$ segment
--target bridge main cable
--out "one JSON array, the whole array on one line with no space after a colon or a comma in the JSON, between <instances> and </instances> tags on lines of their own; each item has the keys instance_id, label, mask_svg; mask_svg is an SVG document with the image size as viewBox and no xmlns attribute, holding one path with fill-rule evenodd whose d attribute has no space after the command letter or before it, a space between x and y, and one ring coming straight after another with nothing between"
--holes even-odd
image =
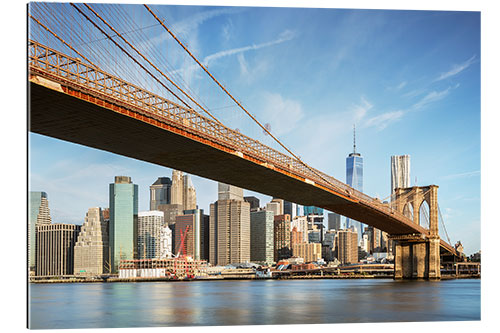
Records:
<instances>
[{"instance_id":1,"label":"bridge main cable","mask_svg":"<svg viewBox=\"0 0 500 333\"><path fill-rule=\"evenodd\" d=\"M186 92L182 89L171 79L165 74L135 47L112 26L103 18L92 8L91 8L89 4L85 3L83 4L105 24L119 37L128 45L138 54L151 66L156 70L173 85L194 103L200 108L204 111L213 119L218 123L222 125L222 123L214 116L210 112L204 108L194 99ZM192 108L180 98L176 95L170 90L169 91L173 94L187 106L190 108Z\"/></svg>"},{"instance_id":2,"label":"bridge main cable","mask_svg":"<svg viewBox=\"0 0 500 333\"><path fill-rule=\"evenodd\" d=\"M69 47L69 48L80 56L84 59L90 64L95 67L98 68L98 66L96 65L86 57L78 51L72 46L54 32L49 28L42 23L37 19L30 14L29 13L29 17L50 33L64 44Z\"/></svg>"},{"instance_id":3,"label":"bridge main cable","mask_svg":"<svg viewBox=\"0 0 500 333\"><path fill-rule=\"evenodd\" d=\"M277 138L264 126L248 111L244 108L242 104L232 96L229 92L206 68L187 48L164 23L151 9L148 5L144 4L144 6L149 12L160 24L191 57L209 76L240 108L256 123L269 135L283 148L289 153L298 161L311 171L317 176L327 183L335 188L337 187L327 179L320 174L313 168L308 165L304 162L296 155L289 149Z\"/></svg>"}]
</instances>

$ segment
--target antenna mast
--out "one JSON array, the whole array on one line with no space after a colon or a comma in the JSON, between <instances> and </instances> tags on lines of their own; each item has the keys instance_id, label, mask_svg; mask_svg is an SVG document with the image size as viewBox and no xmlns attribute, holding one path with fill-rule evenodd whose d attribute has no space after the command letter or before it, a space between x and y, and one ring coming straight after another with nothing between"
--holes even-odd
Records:
<instances>
[{"instance_id":1,"label":"antenna mast","mask_svg":"<svg viewBox=\"0 0 500 333\"><path fill-rule=\"evenodd\" d=\"M355 123L353 126L353 152L355 155L356 151L356 138Z\"/></svg>"}]
</instances>

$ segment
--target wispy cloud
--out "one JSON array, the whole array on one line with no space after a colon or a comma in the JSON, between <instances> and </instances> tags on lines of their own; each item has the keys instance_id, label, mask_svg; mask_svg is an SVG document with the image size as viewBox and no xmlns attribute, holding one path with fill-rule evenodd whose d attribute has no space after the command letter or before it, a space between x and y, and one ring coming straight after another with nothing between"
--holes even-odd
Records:
<instances>
[{"instance_id":1,"label":"wispy cloud","mask_svg":"<svg viewBox=\"0 0 500 333\"><path fill-rule=\"evenodd\" d=\"M387 90L394 91L398 91L402 89L406 86L408 82L407 81L403 81L398 84L399 85L393 86L389 86L388 85Z\"/></svg>"},{"instance_id":2,"label":"wispy cloud","mask_svg":"<svg viewBox=\"0 0 500 333\"><path fill-rule=\"evenodd\" d=\"M402 89L403 88L407 85L407 81L404 81L400 83L396 88L398 90Z\"/></svg>"},{"instance_id":3,"label":"wispy cloud","mask_svg":"<svg viewBox=\"0 0 500 333\"><path fill-rule=\"evenodd\" d=\"M451 180L453 179L464 178L473 177L479 175L480 175L480 170L474 170L476 171L472 171L461 173L449 175L440 178L447 180Z\"/></svg>"},{"instance_id":4,"label":"wispy cloud","mask_svg":"<svg viewBox=\"0 0 500 333\"><path fill-rule=\"evenodd\" d=\"M189 32L197 29L201 24L210 19L218 16L225 15L235 14L241 12L246 9L242 7L235 7L233 8L221 8L200 12L173 24L172 29L174 31L178 34L185 34Z\"/></svg>"},{"instance_id":5,"label":"wispy cloud","mask_svg":"<svg viewBox=\"0 0 500 333\"><path fill-rule=\"evenodd\" d=\"M240 67L240 71L243 76L247 76L249 74L248 65L246 61L243 53L239 53L237 57Z\"/></svg>"},{"instance_id":6,"label":"wispy cloud","mask_svg":"<svg viewBox=\"0 0 500 333\"><path fill-rule=\"evenodd\" d=\"M254 44L243 47L220 51L207 56L203 59L202 63L206 66L221 58L245 53L246 52L260 49L276 45L293 39L297 36L293 31L285 30L280 35L277 39L267 42L259 44ZM178 69L169 73L174 74L181 72L190 71L200 68L195 64L189 66Z\"/></svg>"},{"instance_id":7,"label":"wispy cloud","mask_svg":"<svg viewBox=\"0 0 500 333\"><path fill-rule=\"evenodd\" d=\"M301 105L299 102L289 99L284 98L282 95L275 93L266 93L263 98L264 104L260 114L265 115L265 119L271 124L271 133L278 136L278 137L290 132L297 128L303 117L304 113Z\"/></svg>"},{"instance_id":8,"label":"wispy cloud","mask_svg":"<svg viewBox=\"0 0 500 333\"><path fill-rule=\"evenodd\" d=\"M225 41L228 41L231 37L231 31L233 28L233 24L231 19L230 19L226 22L228 23L224 25L222 29L222 35Z\"/></svg>"},{"instance_id":9,"label":"wispy cloud","mask_svg":"<svg viewBox=\"0 0 500 333\"><path fill-rule=\"evenodd\" d=\"M476 56L474 54L473 56L464 62L460 64L456 64L452 66L452 68L448 71L440 74L438 78L437 77L435 81L439 81L454 76L458 74L467 68L472 64L476 61L475 60Z\"/></svg>"},{"instance_id":10,"label":"wispy cloud","mask_svg":"<svg viewBox=\"0 0 500 333\"><path fill-rule=\"evenodd\" d=\"M252 50L256 50L275 45L288 41L292 40L296 34L290 30L286 30L281 33L278 39L268 42L259 44L255 44L239 48L235 48L214 53L204 58L204 64L208 65L212 62L220 58L229 56L231 55L243 53Z\"/></svg>"},{"instance_id":11,"label":"wispy cloud","mask_svg":"<svg viewBox=\"0 0 500 333\"><path fill-rule=\"evenodd\" d=\"M364 127L374 127L378 129L378 130L382 130L388 126L390 124L400 119L405 113L405 112L401 110L397 110L399 111L388 112L372 117L368 119L364 122Z\"/></svg>"},{"instance_id":12,"label":"wispy cloud","mask_svg":"<svg viewBox=\"0 0 500 333\"><path fill-rule=\"evenodd\" d=\"M361 97L361 102L358 104L354 105L352 112L354 116L354 122L358 122L365 117L365 116L369 110L373 108L373 105L369 102L367 101L365 97Z\"/></svg>"},{"instance_id":13,"label":"wispy cloud","mask_svg":"<svg viewBox=\"0 0 500 333\"><path fill-rule=\"evenodd\" d=\"M440 91L433 91L429 93L412 106L412 109L417 110L422 108L432 103L440 100L447 96L451 88L452 87L448 87L447 89Z\"/></svg>"}]
</instances>

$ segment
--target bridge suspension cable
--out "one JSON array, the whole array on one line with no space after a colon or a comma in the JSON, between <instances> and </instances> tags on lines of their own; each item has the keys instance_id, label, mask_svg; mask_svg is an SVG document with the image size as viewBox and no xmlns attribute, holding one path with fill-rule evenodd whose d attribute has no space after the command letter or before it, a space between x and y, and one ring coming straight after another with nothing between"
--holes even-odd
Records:
<instances>
[{"instance_id":1,"label":"bridge suspension cable","mask_svg":"<svg viewBox=\"0 0 500 333\"><path fill-rule=\"evenodd\" d=\"M88 4L84 3L85 6L96 16L107 26L119 37L140 56L151 66L165 78L180 91L194 103L205 112L213 119L220 124L220 121L208 111L204 108L194 99L182 89L172 80L155 65L134 46L124 37L100 15ZM175 96L181 100L185 105L192 109L190 106L172 92ZM73 4L72 4L75 8L77 7Z\"/></svg>"},{"instance_id":2,"label":"bridge suspension cable","mask_svg":"<svg viewBox=\"0 0 500 333\"><path fill-rule=\"evenodd\" d=\"M30 14L29 13L30 18L34 20L36 22L42 27L50 33L64 44L69 47L69 48L80 56L84 59L90 64L96 67L96 68L99 66L97 66L91 61L86 57L78 51L72 46L64 40L49 28L42 23L37 19Z\"/></svg>"},{"instance_id":3,"label":"bridge suspension cable","mask_svg":"<svg viewBox=\"0 0 500 333\"><path fill-rule=\"evenodd\" d=\"M322 180L335 187L335 185L328 180L319 173L313 168L308 165L304 162L288 148L277 138L269 131L267 127L263 125L231 94L229 92L208 70L189 50L176 36L165 24L152 10L148 5L144 4L144 6L149 12L160 24L174 39L189 55L209 76L241 109L266 133L272 138L284 149L290 154L298 161L311 171L317 176L321 178Z\"/></svg>"},{"instance_id":4,"label":"bridge suspension cable","mask_svg":"<svg viewBox=\"0 0 500 333\"><path fill-rule=\"evenodd\" d=\"M451 241L447 232L446 226L445 225L444 220L441 213L440 208L438 203L438 211L442 226L449 244L452 245Z\"/></svg>"},{"instance_id":5,"label":"bridge suspension cable","mask_svg":"<svg viewBox=\"0 0 500 333\"><path fill-rule=\"evenodd\" d=\"M69 4L74 7L77 11L91 23L103 34L119 48L123 52L146 72L166 89L174 96L178 99L185 105L192 110L192 107L188 104L176 94L167 86L145 67L127 51L120 45L107 33L89 17L79 8L73 3Z\"/></svg>"}]
</instances>

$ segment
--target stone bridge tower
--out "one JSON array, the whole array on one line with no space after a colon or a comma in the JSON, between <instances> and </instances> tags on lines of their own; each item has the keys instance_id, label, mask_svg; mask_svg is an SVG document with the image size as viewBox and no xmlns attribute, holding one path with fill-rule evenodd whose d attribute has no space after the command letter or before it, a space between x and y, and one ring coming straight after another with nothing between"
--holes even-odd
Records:
<instances>
[{"instance_id":1,"label":"stone bridge tower","mask_svg":"<svg viewBox=\"0 0 500 333\"><path fill-rule=\"evenodd\" d=\"M394 279L440 279L440 238L438 232L438 214L437 185L431 185L429 186L421 187L399 188L395 190L395 209L413 220L413 223L421 225L420 207L426 202L429 208L429 225L428 234L390 235L395 242L395 250Z\"/></svg>"}]
</instances>

